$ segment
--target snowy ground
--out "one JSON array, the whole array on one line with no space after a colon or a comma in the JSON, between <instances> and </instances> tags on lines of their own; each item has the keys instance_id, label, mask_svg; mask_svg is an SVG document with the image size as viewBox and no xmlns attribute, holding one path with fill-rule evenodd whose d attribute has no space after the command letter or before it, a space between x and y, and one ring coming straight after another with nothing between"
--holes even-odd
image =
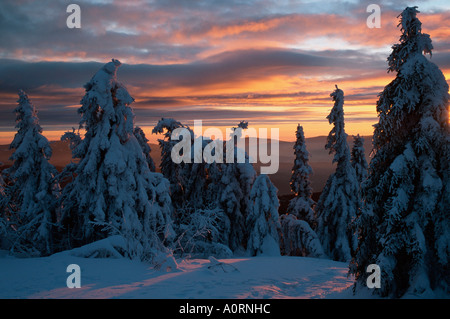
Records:
<instances>
[{"instance_id":1,"label":"snowy ground","mask_svg":"<svg viewBox=\"0 0 450 319\"><path fill-rule=\"evenodd\" d=\"M248 298L352 298L351 289L352 279L347 277L347 264L323 259L296 257L258 257L234 259L221 259L223 266L206 259L198 259L179 261L178 268L171 272L156 271L147 264L123 258L116 259L75 257L69 252L58 253L49 257L21 259L9 256L4 252L0 252L0 298L149 298L168 299L197 298L201 299ZM66 282L69 275L66 271L68 264L79 264L81 271L81 288L67 289Z\"/></svg>"}]
</instances>

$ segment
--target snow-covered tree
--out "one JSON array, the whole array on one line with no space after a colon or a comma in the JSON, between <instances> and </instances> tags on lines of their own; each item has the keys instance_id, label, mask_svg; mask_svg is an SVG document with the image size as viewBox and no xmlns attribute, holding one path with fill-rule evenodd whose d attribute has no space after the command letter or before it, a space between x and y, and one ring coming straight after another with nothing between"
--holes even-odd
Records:
<instances>
[{"instance_id":1,"label":"snow-covered tree","mask_svg":"<svg viewBox=\"0 0 450 319\"><path fill-rule=\"evenodd\" d=\"M228 241L228 246L234 251L239 250L243 251L245 246L244 242L245 238L245 220L242 207L240 206L244 196L239 180L239 173L235 163L222 163L220 171L217 180L217 201L227 216L230 222L230 229L227 235Z\"/></svg>"},{"instance_id":2,"label":"snow-covered tree","mask_svg":"<svg viewBox=\"0 0 450 319\"><path fill-rule=\"evenodd\" d=\"M138 258L151 261L153 257L157 256L159 251L164 250L163 241L172 235L171 217L172 209L168 181L161 174L151 172L141 146L134 134L134 115L130 105L134 100L123 85L117 81L117 70L121 63L114 59L99 70L85 86L86 93L81 101L81 106L78 111L81 115L80 127L85 129L84 139L75 142L72 151L72 157L78 159L78 163L73 165L73 179L64 189L62 195L62 209L61 224L64 228L63 233L69 234L65 241L75 246L88 243L119 232L127 241L128 255L132 258Z\"/></svg>"},{"instance_id":3,"label":"snow-covered tree","mask_svg":"<svg viewBox=\"0 0 450 319\"><path fill-rule=\"evenodd\" d=\"M211 209L211 202L208 202L208 186L211 180L210 173L209 173L217 163L207 163L202 156L201 160L195 160L196 155L195 152L194 139L191 146L191 163L185 166L183 172L183 184L185 203L184 207L191 207L195 209ZM207 144L212 141L202 136L196 136L197 142L202 144L202 155ZM212 206L219 207L216 203Z\"/></svg>"},{"instance_id":4,"label":"snow-covered tree","mask_svg":"<svg viewBox=\"0 0 450 319\"><path fill-rule=\"evenodd\" d=\"M148 144L149 140L147 139L145 134L143 130L139 127L135 127L133 133L138 142L141 147L146 160L149 167L150 171L155 172L156 170L154 162L150 154L151 152L151 148Z\"/></svg>"},{"instance_id":5,"label":"snow-covered tree","mask_svg":"<svg viewBox=\"0 0 450 319\"><path fill-rule=\"evenodd\" d=\"M280 216L281 231L280 246L282 255L322 258L326 257L319 239L316 233L306 221L297 219L297 217L291 214L284 214Z\"/></svg>"},{"instance_id":6,"label":"snow-covered tree","mask_svg":"<svg viewBox=\"0 0 450 319\"><path fill-rule=\"evenodd\" d=\"M4 172L0 171L0 199L3 199L5 195L4 192L5 183L3 177L3 173ZM2 164L4 163L0 162L0 167L4 165Z\"/></svg>"},{"instance_id":7,"label":"snow-covered tree","mask_svg":"<svg viewBox=\"0 0 450 319\"><path fill-rule=\"evenodd\" d=\"M351 152L351 163L355 171L358 181L360 185L364 182L367 177L367 173L368 165L365 156L364 142L364 138L359 135L353 136L353 146Z\"/></svg>"},{"instance_id":8,"label":"snow-covered tree","mask_svg":"<svg viewBox=\"0 0 450 319\"><path fill-rule=\"evenodd\" d=\"M282 255L318 257L324 257L325 255L319 239L312 227L316 226L313 209L312 208L315 203L312 199L312 189L310 183L309 177L312 173L312 169L309 164L309 154L307 150L302 126L298 124L296 132L296 141L293 148L294 148L295 159L290 182L291 190L295 196L290 202L286 213L280 216L281 231L280 238L280 246Z\"/></svg>"},{"instance_id":9,"label":"snow-covered tree","mask_svg":"<svg viewBox=\"0 0 450 319\"><path fill-rule=\"evenodd\" d=\"M3 206L6 198L5 193L5 182L3 176L3 171L0 170L0 211L3 212ZM0 167L4 165L2 164L4 163L0 162ZM0 217L4 215L0 215L0 216Z\"/></svg>"},{"instance_id":10,"label":"snow-covered tree","mask_svg":"<svg viewBox=\"0 0 450 319\"><path fill-rule=\"evenodd\" d=\"M381 288L372 291L383 296L398 297L408 294L426 295L433 290L450 291L449 263L450 239L450 183L449 179L450 167L450 135L448 118L449 96L449 87L443 74L438 67L427 59L423 53L431 53L432 48L430 36L421 32L421 23L417 17L417 7L408 7L400 15L401 36L400 43L393 45L392 52L388 59L388 71L397 73L395 79L385 87L379 95L377 106L379 121L375 126L373 141L374 155L370 163L368 177L363 186L364 206L357 220L359 235L358 251L350 267L350 272L356 275L356 290L366 285L366 269L369 264L377 264L381 270Z\"/></svg>"},{"instance_id":11,"label":"snow-covered tree","mask_svg":"<svg viewBox=\"0 0 450 319\"><path fill-rule=\"evenodd\" d=\"M153 129L153 133L164 134L164 139L159 139L161 150L162 158L160 166L163 174L171 182L171 193L176 212L177 223L180 224L184 223L185 215L188 211L200 209L210 209L211 205L207 200L208 185L210 179L208 171L211 167L216 165L216 163L206 163L204 159L196 159L195 144L197 143L201 145L202 154L205 147L210 141L202 136L195 136L192 130L188 127L173 119L162 118ZM184 144L183 138L189 139L183 148L179 150L180 155L184 159L179 163L174 161L172 157L172 150L178 143ZM188 134L174 137L177 129L185 129ZM191 155L180 154L188 151Z\"/></svg>"},{"instance_id":12,"label":"snow-covered tree","mask_svg":"<svg viewBox=\"0 0 450 319\"><path fill-rule=\"evenodd\" d=\"M256 179L252 187L250 195L250 203L249 212L246 218L246 224L248 233L247 252L252 256L264 254L267 255L280 255L279 240L279 234L281 230L278 211L279 203L277 195L277 190L272 183L267 175L261 174Z\"/></svg>"},{"instance_id":13,"label":"snow-covered tree","mask_svg":"<svg viewBox=\"0 0 450 319\"><path fill-rule=\"evenodd\" d=\"M336 170L328 179L316 206L316 210L317 234L321 240L322 246L326 254L334 260L341 261L350 261L356 247L356 238L349 225L355 217L360 205L358 196L359 186L355 172L350 162L350 152L344 127L344 92L336 87L336 90L330 95L335 103L330 113L327 117L329 123L335 125L328 135L326 147L330 153L334 153L333 163L336 163Z\"/></svg>"},{"instance_id":14,"label":"snow-covered tree","mask_svg":"<svg viewBox=\"0 0 450 319\"><path fill-rule=\"evenodd\" d=\"M175 163L172 158L172 150L175 145L180 142L178 139L172 139L172 133L179 128L187 128L191 133L191 146L193 139L193 133L190 128L171 118L161 118L152 130L152 134L163 134L164 138L158 140L161 150L161 161L160 166L162 174L170 181L170 191L173 204L176 209L183 206L185 199L183 187L185 183L186 171L185 167L189 164L184 162L179 163Z\"/></svg>"},{"instance_id":15,"label":"snow-covered tree","mask_svg":"<svg viewBox=\"0 0 450 319\"><path fill-rule=\"evenodd\" d=\"M255 173L252 165L248 163L248 156L246 163L236 163L238 150L234 150L235 163L207 163L204 158L196 160L195 143L200 143L203 152L211 140L202 136L195 136L190 128L173 119L162 118L153 129L153 133L164 134L164 139L159 139L162 155L161 167L163 174L171 181L171 193L175 208L175 227L177 234L177 241L178 245L175 249L191 245L192 254L205 253L213 248L217 250L215 254L226 255L226 250L217 249L221 247L229 247L233 252L245 250L245 220L248 198L251 186L251 181ZM181 153L190 151L190 157L186 157L181 163L175 163L172 157L172 151L177 143L182 143L184 138L191 139L185 145L191 149L183 148ZM209 241L203 241L200 235L204 230L214 234L216 229L220 229L220 236L212 236ZM175 129L187 129L188 135L174 137ZM224 141L219 141L216 147L224 148L223 154L225 160L226 147ZM211 222L205 223L206 217L211 216L211 211L215 217ZM198 229L194 232L188 230L190 229ZM186 158L191 162L185 162Z\"/></svg>"},{"instance_id":16,"label":"snow-covered tree","mask_svg":"<svg viewBox=\"0 0 450 319\"><path fill-rule=\"evenodd\" d=\"M297 127L296 136L296 141L294 147L295 160L290 181L291 190L295 197L290 202L287 211L288 213L293 215L300 219L308 221L312 226L314 222L314 212L312 208L315 203L312 199L312 189L310 183L309 177L312 173L312 169L308 162L309 160L309 154L307 150L303 131L303 127L299 124Z\"/></svg>"},{"instance_id":17,"label":"snow-covered tree","mask_svg":"<svg viewBox=\"0 0 450 319\"><path fill-rule=\"evenodd\" d=\"M188 256L198 258L206 258L210 256L225 258L232 256L232 251L228 248L225 234L229 232L229 222L223 211L216 207L212 209L190 209L189 213L185 213L186 219L182 224L178 225L178 233L175 249L175 253L183 257Z\"/></svg>"},{"instance_id":18,"label":"snow-covered tree","mask_svg":"<svg viewBox=\"0 0 450 319\"><path fill-rule=\"evenodd\" d=\"M5 206L6 202L5 189L5 183L3 177L2 171L0 171L0 249L4 249L4 241L6 240L7 234L6 235L7 229L7 216ZM0 167L4 164L0 162Z\"/></svg>"},{"instance_id":19,"label":"snow-covered tree","mask_svg":"<svg viewBox=\"0 0 450 319\"><path fill-rule=\"evenodd\" d=\"M238 163L238 152L246 152L237 148L236 140L234 143L234 155L232 163L226 163L225 158L223 163L218 165L219 170L211 170L211 177L214 184L218 202L220 206L227 215L230 222L229 245L230 249L237 254L241 254L246 251L247 231L245 225L246 220L251 204L249 203L252 186L256 178L256 173L252 165L249 161L248 154L244 153L244 163ZM243 121L239 123L238 128L247 129L248 122ZM224 156L226 156L226 146L224 143ZM230 137L234 139L234 134Z\"/></svg>"},{"instance_id":20,"label":"snow-covered tree","mask_svg":"<svg viewBox=\"0 0 450 319\"><path fill-rule=\"evenodd\" d=\"M19 94L18 106L15 108L17 132L10 146L14 151L11 157L14 165L6 170L11 184L6 189L6 204L10 208L8 212L10 221L14 226L15 231L11 236L13 237L11 251L18 253L33 256L50 254L54 251L53 226L56 221L56 205L59 188L55 178L57 171L49 162L52 152L49 142L42 134L42 129L40 125L36 110L25 92L21 90Z\"/></svg>"},{"instance_id":21,"label":"snow-covered tree","mask_svg":"<svg viewBox=\"0 0 450 319\"><path fill-rule=\"evenodd\" d=\"M178 238L184 240L181 236L185 236L186 230L191 228L193 222L204 220L204 218L192 218L191 214L201 214L214 211L220 221L221 236L218 242L227 246L234 252L244 253L246 245L245 218L248 211L248 203L250 191L256 174L245 153L245 163L237 163L238 152L243 152L234 145L234 163L226 163L226 143L218 140L214 150L222 148L223 159L220 163L215 162L209 163L203 157L200 161L196 157L195 144L201 143L202 153L212 141L202 136L194 136L194 132L187 126L173 119L162 118L154 128L152 132L156 134L163 134L164 138L159 140L162 155L161 166L162 172L171 183L171 194L175 209L175 226ZM183 147L179 149L180 155L184 159L179 163L175 163L172 157L174 148L179 143L183 144L184 137L190 140ZM243 129L247 128L248 123L243 121L237 127ZM178 129L186 129L187 134L176 135ZM190 156L186 157L184 153L190 151Z\"/></svg>"}]
</instances>

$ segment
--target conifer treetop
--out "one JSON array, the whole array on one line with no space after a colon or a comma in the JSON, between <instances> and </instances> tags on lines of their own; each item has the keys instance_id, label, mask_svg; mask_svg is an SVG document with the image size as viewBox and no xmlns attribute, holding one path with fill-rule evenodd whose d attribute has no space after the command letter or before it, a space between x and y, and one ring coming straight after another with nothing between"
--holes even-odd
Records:
<instances>
[{"instance_id":1,"label":"conifer treetop","mask_svg":"<svg viewBox=\"0 0 450 319\"><path fill-rule=\"evenodd\" d=\"M432 55L432 48L433 50L432 42L429 35L422 33L422 24L416 14L421 12L417 10L417 6L413 7L408 7L399 15L400 19L398 26L401 26L401 30L400 43L392 46L393 51L387 60L389 65L388 72L398 71L405 61L412 55L418 54L422 55L423 53Z\"/></svg>"},{"instance_id":2,"label":"conifer treetop","mask_svg":"<svg viewBox=\"0 0 450 319\"><path fill-rule=\"evenodd\" d=\"M119 60L112 59L112 61L106 64L93 76L89 82L84 85L86 93L81 101L82 106L78 109L78 113L82 114L82 118L80 122L80 127L84 127L88 132L91 127L95 126L100 122L106 123L111 122L111 125L118 125L117 133L122 141L126 140L129 135L133 134L133 124L134 115L129 107L128 107L134 100L123 85L117 81L117 69L122 65ZM101 132L106 133L110 128L104 127Z\"/></svg>"},{"instance_id":3,"label":"conifer treetop","mask_svg":"<svg viewBox=\"0 0 450 319\"><path fill-rule=\"evenodd\" d=\"M19 90L18 94L19 96L18 105L14 110L16 117L16 127L18 130L9 148L15 150L11 157L11 160L16 160L22 157L29 157L29 149L26 147L20 147L25 140L27 136L29 137L26 142L26 144L35 139L37 140L36 145L43 153L46 159L50 159L52 152L47 139L42 134L42 128L40 126L36 108L30 100L28 96L23 90Z\"/></svg>"},{"instance_id":4,"label":"conifer treetop","mask_svg":"<svg viewBox=\"0 0 450 319\"><path fill-rule=\"evenodd\" d=\"M335 84L336 90L330 94L334 103L334 105L330 113L327 117L330 124L334 124L334 126L330 132L327 139L327 143L324 148L329 149L330 154L335 153L333 160L333 163L336 162L340 163L349 160L350 156L350 153L347 142L347 134L345 133L344 114L343 106L344 104L344 92Z\"/></svg>"}]
</instances>

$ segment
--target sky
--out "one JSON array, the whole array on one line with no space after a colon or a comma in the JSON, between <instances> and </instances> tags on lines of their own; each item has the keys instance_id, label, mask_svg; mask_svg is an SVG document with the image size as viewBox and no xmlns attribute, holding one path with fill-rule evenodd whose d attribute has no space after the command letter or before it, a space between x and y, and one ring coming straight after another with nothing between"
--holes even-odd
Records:
<instances>
[{"instance_id":1,"label":"sky","mask_svg":"<svg viewBox=\"0 0 450 319\"><path fill-rule=\"evenodd\" d=\"M253 128L279 128L281 140L293 141L298 122L303 126L306 137L327 135L332 128L326 118L333 105L330 95L337 84L345 93L344 108L347 134L373 135L373 126L377 121L376 106L377 96L396 75L387 72L386 59L400 35L397 17L405 7L418 5L423 32L430 34L434 48L431 61L438 65L450 83L450 1L375 1L219 0L130 0L42 0L38 1L16 0L0 0L0 144L10 144L15 132L15 108L19 89L25 90L36 107L45 136L50 140L58 140L63 132L79 126L80 116L77 112L84 92L84 86L101 66L115 58L123 63L118 72L118 77L136 101L131 105L135 114L135 123L143 128L152 143L158 137L151 134L151 129L161 117L171 117L191 126L195 120L202 120L204 127L232 128L245 119ZM81 29L67 28L67 5L77 3L81 9ZM381 7L381 28L369 28L365 22L371 13L366 10L371 2Z\"/></svg>"}]
</instances>

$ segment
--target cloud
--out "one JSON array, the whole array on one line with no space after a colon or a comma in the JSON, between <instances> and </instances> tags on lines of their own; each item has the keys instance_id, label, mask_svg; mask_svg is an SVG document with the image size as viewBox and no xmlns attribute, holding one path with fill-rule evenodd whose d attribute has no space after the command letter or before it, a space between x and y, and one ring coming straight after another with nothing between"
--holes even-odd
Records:
<instances>
[{"instance_id":1,"label":"cloud","mask_svg":"<svg viewBox=\"0 0 450 319\"><path fill-rule=\"evenodd\" d=\"M349 121L355 123L359 120L365 125L376 118L375 105L377 95L394 75L386 73L386 59L392 44L397 43L400 33L397 16L406 5L414 5L415 1L379 1L382 11L382 29L369 29L366 25L368 0L350 1L202 0L134 0L125 2L116 0L78 0L82 10L82 29L70 29L66 27L66 7L68 2L64 0L21 1L3 0L0 4L0 103L0 129L13 128L14 115L11 111L15 105L19 88L26 90L40 111L41 124L48 127L76 126L79 120L76 109L84 93L83 86L101 66L114 57L125 63L119 70L119 80L123 82L136 100L133 105L138 123L152 123L162 116L172 116L184 121L199 117L209 121L228 125L238 118L253 119L259 123L295 123L300 120L320 126L332 104L329 96L336 83L345 90ZM450 72L450 31L446 22L450 17L450 11L444 2L429 2L419 3L420 17L423 24L423 31L431 35L435 49L431 60L446 72ZM328 129L326 121L321 130Z\"/></svg>"},{"instance_id":2,"label":"cloud","mask_svg":"<svg viewBox=\"0 0 450 319\"><path fill-rule=\"evenodd\" d=\"M350 73L363 67L367 70L379 69L382 65L368 55L362 54L355 51L324 51L319 54L294 50L274 49L264 50L241 50L226 52L210 57L206 59L184 64L159 65L143 64L125 64L120 69L120 76L123 81L133 86L148 86L150 90L158 90L168 86L177 86L194 87L213 85L229 82L237 82L264 76L287 75L304 73L309 75L318 74L342 74L343 69ZM99 62L25 62L20 60L0 59L0 86L2 90L32 89L43 86L60 86L70 88L81 87L104 64Z\"/></svg>"},{"instance_id":3,"label":"cloud","mask_svg":"<svg viewBox=\"0 0 450 319\"><path fill-rule=\"evenodd\" d=\"M0 43L0 57L38 61L47 60L58 61L104 61L112 55L128 63L165 64L190 63L222 52L260 48L294 48L306 50L337 49L379 50L388 48L398 40L397 16L407 3L381 1L382 13L382 29L367 29L366 22L368 14L365 10L370 1L353 1L283 2L271 0L237 1L135 1L124 3L120 1L79 1L82 12L82 29L67 29L66 24L67 14L65 10L68 3L63 0L22 1L5 0L0 3ZM429 10L423 10L420 16L424 24L424 30L440 41L449 38L450 30L445 23L450 16L450 10L443 5L432 6L425 4Z\"/></svg>"}]
</instances>

